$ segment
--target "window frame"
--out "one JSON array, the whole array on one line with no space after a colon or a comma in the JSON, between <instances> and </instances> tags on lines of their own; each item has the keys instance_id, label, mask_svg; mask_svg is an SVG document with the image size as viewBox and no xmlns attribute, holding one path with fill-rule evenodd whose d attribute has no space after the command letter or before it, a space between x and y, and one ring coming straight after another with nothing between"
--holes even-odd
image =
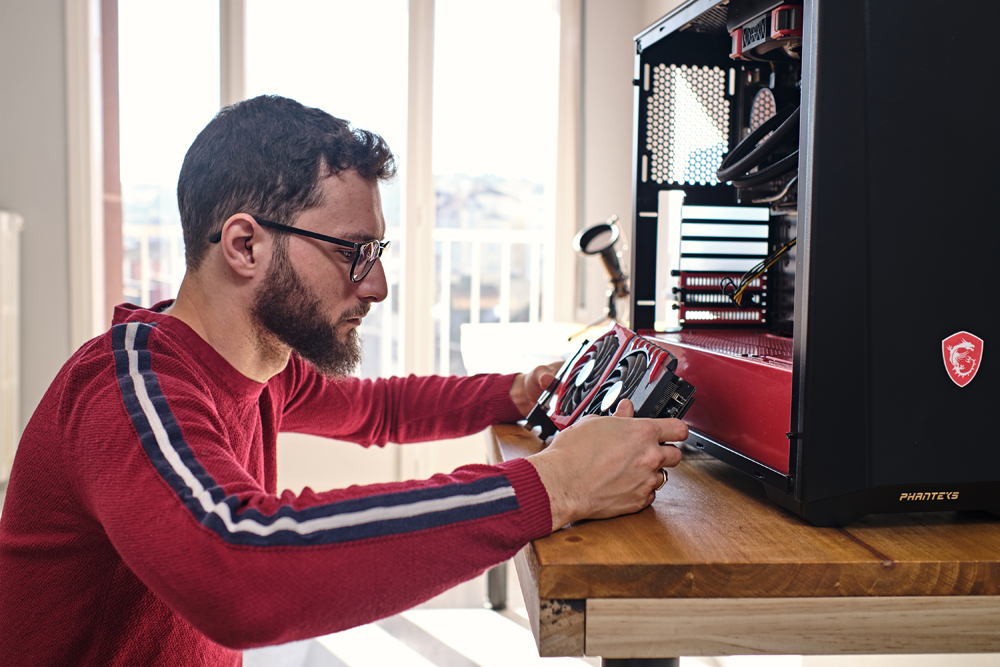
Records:
<instances>
[{"instance_id":1,"label":"window frame","mask_svg":"<svg viewBox=\"0 0 1000 667\"><path fill-rule=\"evenodd\" d=\"M436 201L431 155L433 115L434 24L434 0L409 0L409 47L407 109L407 164L402 191L405 215L399 304L404 334L400 351L400 371L424 375L435 372L434 320L432 310L435 300L433 231L435 227ZM556 218L548 244L553 256L544 263L542 322L574 320L576 258L571 249L571 240L580 224L582 181L582 0L560 1L560 45L556 201ZM97 294L104 280L103 239L97 248L94 229L104 229L103 215L81 196L76 208L80 222L71 226L71 233L82 240L71 244L71 263L75 268L74 297L74 345L100 332L104 325L104 299ZM246 0L219 0L220 22L220 105L230 104L246 98ZM67 16L67 46L74 44L71 33L81 45L67 52L70 59L92 49L86 46L93 35L88 25L100 15L99 0L89 0L73 25ZM83 175L74 179L71 165L71 181L88 193L99 187L101 169L78 169ZM70 72L77 89L100 80L100 72ZM76 94L77 106L86 109L90 98ZM87 138L100 137L100 130L82 134ZM81 165L99 151L75 162Z\"/></svg>"}]
</instances>

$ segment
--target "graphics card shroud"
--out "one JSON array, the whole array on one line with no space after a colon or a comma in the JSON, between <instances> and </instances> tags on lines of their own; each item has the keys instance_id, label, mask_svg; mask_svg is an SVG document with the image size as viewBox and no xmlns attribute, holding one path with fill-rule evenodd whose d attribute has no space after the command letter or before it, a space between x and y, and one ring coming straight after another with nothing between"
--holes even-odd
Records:
<instances>
[{"instance_id":1,"label":"graphics card shroud","mask_svg":"<svg viewBox=\"0 0 1000 667\"><path fill-rule=\"evenodd\" d=\"M581 417L587 415L607 416L614 414L621 400L628 398L634 405L636 417L682 417L693 400L694 386L678 377L674 372L678 361L666 348L615 323L590 342L585 342L577 354L560 369L555 386L541 396L528 418L529 427L540 426L543 439L567 427Z\"/></svg>"}]
</instances>

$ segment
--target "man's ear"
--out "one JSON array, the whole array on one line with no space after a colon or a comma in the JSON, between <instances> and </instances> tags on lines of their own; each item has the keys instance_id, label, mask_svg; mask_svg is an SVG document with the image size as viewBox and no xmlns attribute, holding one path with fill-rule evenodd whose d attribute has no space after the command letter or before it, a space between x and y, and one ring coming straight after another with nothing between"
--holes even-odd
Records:
<instances>
[{"instance_id":1,"label":"man's ear","mask_svg":"<svg viewBox=\"0 0 1000 667\"><path fill-rule=\"evenodd\" d=\"M263 235L259 234L260 228L251 216L243 213L232 215L224 224L221 233L220 245L227 263L240 277L251 278L262 268L261 258L263 249L261 245Z\"/></svg>"}]
</instances>

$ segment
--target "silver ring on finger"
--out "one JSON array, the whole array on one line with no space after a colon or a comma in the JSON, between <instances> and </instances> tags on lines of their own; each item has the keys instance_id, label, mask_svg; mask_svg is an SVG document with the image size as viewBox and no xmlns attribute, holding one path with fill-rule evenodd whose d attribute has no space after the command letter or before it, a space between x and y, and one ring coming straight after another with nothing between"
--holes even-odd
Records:
<instances>
[{"instance_id":1,"label":"silver ring on finger","mask_svg":"<svg viewBox=\"0 0 1000 667\"><path fill-rule=\"evenodd\" d=\"M667 472L665 468L660 468L659 471L662 475L662 480L660 484L655 488L655 491L659 491L667 482L668 477Z\"/></svg>"}]
</instances>

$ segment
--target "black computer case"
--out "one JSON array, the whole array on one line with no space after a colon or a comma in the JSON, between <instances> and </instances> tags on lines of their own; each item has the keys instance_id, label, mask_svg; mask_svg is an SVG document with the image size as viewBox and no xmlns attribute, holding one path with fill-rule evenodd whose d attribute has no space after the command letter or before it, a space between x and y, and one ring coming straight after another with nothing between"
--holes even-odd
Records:
<instances>
[{"instance_id":1,"label":"black computer case","mask_svg":"<svg viewBox=\"0 0 1000 667\"><path fill-rule=\"evenodd\" d=\"M1000 3L980 1L878 0L691 0L635 37L631 329L658 339L682 360L677 372L699 388L689 414L692 444L761 479L771 499L817 525L844 525L872 512L986 510L1000 517L1000 364L983 350L1000 344L1000 302L995 288L1000 257L1000 177L995 62ZM745 188L717 179L719 165L755 126L796 106L798 123L766 159L741 177ZM731 296L749 268L785 248L748 290L741 308ZM759 184L754 177L780 161L797 166Z\"/></svg>"}]
</instances>

